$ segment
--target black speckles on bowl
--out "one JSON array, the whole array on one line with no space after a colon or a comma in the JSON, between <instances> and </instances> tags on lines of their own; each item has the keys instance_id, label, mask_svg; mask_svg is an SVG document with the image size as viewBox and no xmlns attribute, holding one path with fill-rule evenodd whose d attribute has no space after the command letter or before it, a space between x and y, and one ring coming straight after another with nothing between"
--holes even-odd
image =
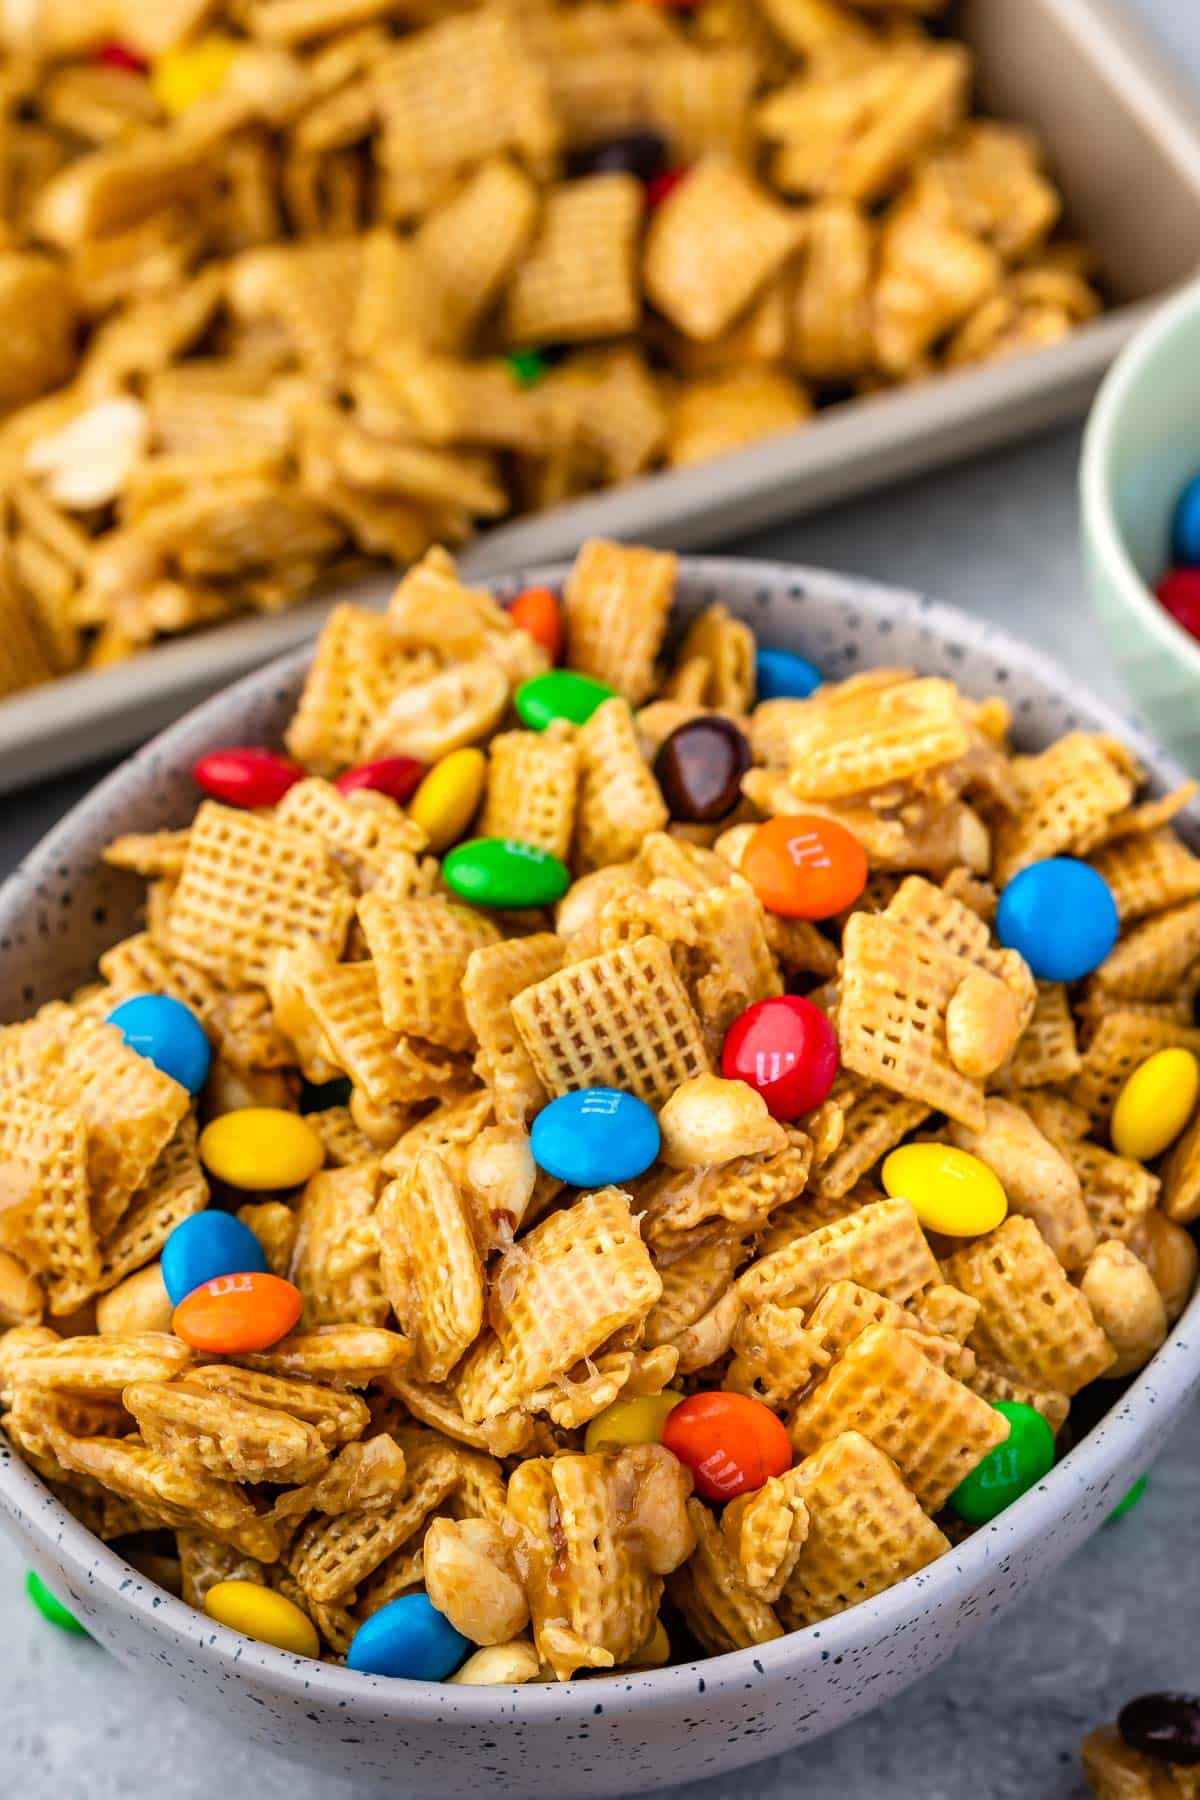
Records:
<instances>
[{"instance_id":1,"label":"black speckles on bowl","mask_svg":"<svg viewBox=\"0 0 1200 1800\"><path fill-rule=\"evenodd\" d=\"M234 1635L151 1585L82 1527L0 1440L0 1516L44 1579L65 1593L90 1632L148 1681L225 1721L234 1732L367 1788L397 1782L406 1794L579 1796L627 1793L728 1772L817 1737L884 1701L949 1655L959 1641L1042 1577L1100 1524L1152 1460L1200 1381L1200 1302L1195 1301L1158 1356L1036 1490L944 1558L890 1591L816 1627L744 1652L665 1670L549 1686L491 1689L397 1682L306 1661ZM201 753L231 742L277 744L302 679L307 653L299 652L241 682L182 721L100 784L0 890L0 1018L9 1019L87 979L98 953L137 927L140 883L99 863L102 847L118 833L184 824L196 803L188 770ZM1078 724L1125 737L1162 791L1184 777L1061 669L992 628L918 597L806 569L714 559L683 560L680 615L717 599L753 624L771 644L796 650L833 675L878 664L906 664L952 678L977 699L1001 689L1013 710L1021 742L1034 749ZM506 594L535 583L558 587L564 570L524 570L496 585Z\"/></svg>"}]
</instances>

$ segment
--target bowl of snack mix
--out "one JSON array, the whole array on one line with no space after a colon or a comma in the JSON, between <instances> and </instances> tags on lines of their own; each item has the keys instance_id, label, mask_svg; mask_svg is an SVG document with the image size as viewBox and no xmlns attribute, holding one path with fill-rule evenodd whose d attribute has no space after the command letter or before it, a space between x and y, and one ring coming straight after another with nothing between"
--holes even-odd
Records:
<instances>
[{"instance_id":1,"label":"bowl of snack mix","mask_svg":"<svg viewBox=\"0 0 1200 1800\"><path fill-rule=\"evenodd\" d=\"M1122 354L1100 392L1088 426L1081 473L1085 551L1091 589L1112 654L1147 720L1189 770L1200 769L1200 719L1195 700L1200 687L1199 533L1192 518L1200 472L1200 284L1193 284L1156 315Z\"/></svg>"},{"instance_id":2,"label":"bowl of snack mix","mask_svg":"<svg viewBox=\"0 0 1200 1800\"><path fill-rule=\"evenodd\" d=\"M905 1686L1068 1555L1129 1492L1200 1382L1191 1220L1200 1214L1200 873L1192 783L1063 672L1001 632L920 597L793 566L699 559L593 540L565 566L471 590L436 549L404 576L384 615L339 607L311 647L242 680L130 759L61 824L0 892L0 1145L8 1202L0 1214L0 1514L28 1552L36 1604L252 1740L366 1784L403 1770L413 1791L608 1794L720 1774L834 1729Z\"/></svg>"}]
</instances>

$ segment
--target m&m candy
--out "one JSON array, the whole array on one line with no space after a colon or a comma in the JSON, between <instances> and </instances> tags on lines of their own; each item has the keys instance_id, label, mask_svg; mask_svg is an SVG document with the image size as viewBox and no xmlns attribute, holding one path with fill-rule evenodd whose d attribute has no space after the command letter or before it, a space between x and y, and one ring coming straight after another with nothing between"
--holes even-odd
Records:
<instances>
[{"instance_id":1,"label":"m&m candy","mask_svg":"<svg viewBox=\"0 0 1200 1800\"><path fill-rule=\"evenodd\" d=\"M241 1272L217 1277L195 1288L174 1310L173 1327L176 1336L193 1349L209 1355L247 1354L269 1349L292 1330L299 1320L303 1302L298 1289L291 1283L270 1273Z\"/></svg>"},{"instance_id":2,"label":"m&m candy","mask_svg":"<svg viewBox=\"0 0 1200 1800\"><path fill-rule=\"evenodd\" d=\"M1106 1522L1110 1525L1115 1524L1134 1510L1144 1496L1148 1486L1148 1476L1142 1475L1132 1486L1112 1510Z\"/></svg>"},{"instance_id":3,"label":"m&m candy","mask_svg":"<svg viewBox=\"0 0 1200 1800\"><path fill-rule=\"evenodd\" d=\"M817 921L832 917L857 901L867 882L868 864L862 845L843 825L817 815L776 816L757 827L746 845L739 872L750 882L766 910L782 916Z\"/></svg>"},{"instance_id":4,"label":"m&m candy","mask_svg":"<svg viewBox=\"0 0 1200 1800\"><path fill-rule=\"evenodd\" d=\"M659 1124L652 1109L636 1096L613 1088L595 1087L562 1095L545 1106L533 1122L530 1145L535 1162L546 1172L576 1187L589 1189L621 1184L643 1173L657 1158L661 1142Z\"/></svg>"},{"instance_id":5,"label":"m&m candy","mask_svg":"<svg viewBox=\"0 0 1200 1800\"><path fill-rule=\"evenodd\" d=\"M324 1146L316 1131L299 1115L279 1108L251 1107L228 1112L210 1122L201 1133L198 1146L200 1159L210 1173L231 1186L248 1191L272 1191L301 1185L317 1172L324 1160Z\"/></svg>"},{"instance_id":6,"label":"m&m candy","mask_svg":"<svg viewBox=\"0 0 1200 1800\"><path fill-rule=\"evenodd\" d=\"M1192 568L1200 566L1200 472L1189 481L1175 507L1172 524L1172 553L1176 564Z\"/></svg>"},{"instance_id":7,"label":"m&m candy","mask_svg":"<svg viewBox=\"0 0 1200 1800\"><path fill-rule=\"evenodd\" d=\"M722 1047L722 1072L727 1079L744 1081L761 1095L773 1117L789 1122L819 1106L828 1094L838 1069L838 1046L832 1025L816 1005L800 996L776 996L753 1004L732 1023Z\"/></svg>"},{"instance_id":8,"label":"m&m candy","mask_svg":"<svg viewBox=\"0 0 1200 1800\"><path fill-rule=\"evenodd\" d=\"M658 1394L624 1397L618 1399L590 1422L585 1433L585 1451L589 1453L637 1444L661 1442L665 1423L672 1411L682 1403L683 1396L671 1389Z\"/></svg>"},{"instance_id":9,"label":"m&m candy","mask_svg":"<svg viewBox=\"0 0 1200 1800\"><path fill-rule=\"evenodd\" d=\"M26 1576L26 1591L29 1599L46 1620L65 1632L75 1635L88 1636L85 1628L48 1588L35 1571L29 1570Z\"/></svg>"},{"instance_id":10,"label":"m&m candy","mask_svg":"<svg viewBox=\"0 0 1200 1800\"><path fill-rule=\"evenodd\" d=\"M232 1215L210 1208L192 1215L173 1228L163 1247L161 1261L162 1280L173 1305L178 1305L195 1289L216 1277L244 1272L268 1272L269 1266L261 1245L252 1230Z\"/></svg>"},{"instance_id":11,"label":"m&m candy","mask_svg":"<svg viewBox=\"0 0 1200 1800\"><path fill-rule=\"evenodd\" d=\"M938 1144L909 1144L893 1150L882 1163L882 1182L887 1195L909 1200L924 1228L952 1237L972 1237L990 1232L1002 1223L1008 1210L1006 1192L994 1172L979 1158L954 1146Z\"/></svg>"},{"instance_id":12,"label":"m&m candy","mask_svg":"<svg viewBox=\"0 0 1200 1800\"><path fill-rule=\"evenodd\" d=\"M426 833L431 851L441 853L457 841L467 829L479 805L486 779L486 758L478 748L466 747L450 752L433 766L417 788L409 807L409 816Z\"/></svg>"},{"instance_id":13,"label":"m&m candy","mask_svg":"<svg viewBox=\"0 0 1200 1800\"><path fill-rule=\"evenodd\" d=\"M995 1409L1009 1422L1009 1437L990 1451L949 1497L949 1506L965 1522L976 1525L989 1522L1045 1477L1055 1462L1054 1432L1037 1410L1022 1403L1002 1401L993 1403Z\"/></svg>"},{"instance_id":14,"label":"m&m candy","mask_svg":"<svg viewBox=\"0 0 1200 1800\"><path fill-rule=\"evenodd\" d=\"M686 178L689 172L688 166L677 166L666 169L654 177L646 184L645 203L647 211L652 211L664 203Z\"/></svg>"},{"instance_id":15,"label":"m&m candy","mask_svg":"<svg viewBox=\"0 0 1200 1800\"><path fill-rule=\"evenodd\" d=\"M514 839L476 838L461 844L447 854L442 865L442 878L453 893L477 906L517 910L551 905L564 895L570 885L570 872L560 858L540 847Z\"/></svg>"},{"instance_id":16,"label":"m&m candy","mask_svg":"<svg viewBox=\"0 0 1200 1800\"><path fill-rule=\"evenodd\" d=\"M512 603L510 617L514 625L528 634L546 651L553 663L559 660L563 650L564 628L559 599L550 589L543 587L531 587L522 591Z\"/></svg>"},{"instance_id":17,"label":"m&m candy","mask_svg":"<svg viewBox=\"0 0 1200 1800\"><path fill-rule=\"evenodd\" d=\"M403 1595L380 1608L357 1630L346 1655L346 1666L361 1672L412 1680L445 1681L473 1650L470 1640L457 1631L422 1591Z\"/></svg>"},{"instance_id":18,"label":"m&m candy","mask_svg":"<svg viewBox=\"0 0 1200 1800\"><path fill-rule=\"evenodd\" d=\"M1112 892L1104 878L1088 864L1072 857L1055 857L1033 863L1016 875L1003 890L997 911L995 930L1001 944L1020 953L1036 979L1055 982L1075 982L1093 971L1109 954L1119 935L1119 918Z\"/></svg>"},{"instance_id":19,"label":"m&m candy","mask_svg":"<svg viewBox=\"0 0 1200 1800\"><path fill-rule=\"evenodd\" d=\"M153 64L151 83L155 97L166 113L175 116L219 92L226 80L240 51L239 41L225 35L214 33L166 50Z\"/></svg>"},{"instance_id":20,"label":"m&m candy","mask_svg":"<svg viewBox=\"0 0 1200 1800\"><path fill-rule=\"evenodd\" d=\"M198 1094L207 1080L211 1062L211 1050L204 1028L190 1007L169 995L137 995L121 1003L107 1015L107 1022L118 1028L129 1046L194 1095Z\"/></svg>"},{"instance_id":21,"label":"m&m candy","mask_svg":"<svg viewBox=\"0 0 1200 1800\"><path fill-rule=\"evenodd\" d=\"M761 1402L739 1393L708 1391L689 1396L671 1410L662 1428L662 1443L692 1471L696 1492L706 1500L724 1502L762 1487L769 1478L783 1474L792 1466L792 1446L781 1420Z\"/></svg>"},{"instance_id":22,"label":"m&m candy","mask_svg":"<svg viewBox=\"0 0 1200 1800\"><path fill-rule=\"evenodd\" d=\"M1200 639L1200 568L1171 569L1156 585L1155 592L1160 603L1181 628L1194 638Z\"/></svg>"},{"instance_id":23,"label":"m&m candy","mask_svg":"<svg viewBox=\"0 0 1200 1800\"><path fill-rule=\"evenodd\" d=\"M757 649L755 659L756 695L758 701L808 698L825 680L818 668L806 659L792 652L766 647Z\"/></svg>"},{"instance_id":24,"label":"m&m candy","mask_svg":"<svg viewBox=\"0 0 1200 1800\"><path fill-rule=\"evenodd\" d=\"M150 66L147 59L138 52L122 42L113 40L103 44L96 53L96 60L101 66L134 74L144 74Z\"/></svg>"},{"instance_id":25,"label":"m&m candy","mask_svg":"<svg viewBox=\"0 0 1200 1800\"><path fill-rule=\"evenodd\" d=\"M682 822L713 822L726 817L741 800L741 778L752 765L751 749L744 735L733 722L715 715L688 721L669 734L660 747L654 762L654 773L673 818Z\"/></svg>"},{"instance_id":26,"label":"m&m candy","mask_svg":"<svg viewBox=\"0 0 1200 1800\"><path fill-rule=\"evenodd\" d=\"M193 766L193 779L207 796L229 805L250 808L273 807L293 785L304 778L304 771L280 755L261 748L242 747L218 750L201 757Z\"/></svg>"},{"instance_id":27,"label":"m&m candy","mask_svg":"<svg viewBox=\"0 0 1200 1800\"><path fill-rule=\"evenodd\" d=\"M1168 1048L1151 1055L1130 1074L1116 1100L1111 1117L1110 1136L1117 1154L1145 1163L1160 1155L1181 1134L1193 1112L1200 1089L1200 1063L1192 1052L1182 1048Z\"/></svg>"},{"instance_id":28,"label":"m&m candy","mask_svg":"<svg viewBox=\"0 0 1200 1800\"><path fill-rule=\"evenodd\" d=\"M1129 1702L1118 1715L1117 1726L1120 1736L1129 1747L1157 1762L1180 1767L1191 1767L1200 1764L1200 1697L1173 1692L1160 1692L1141 1696Z\"/></svg>"},{"instance_id":29,"label":"m&m candy","mask_svg":"<svg viewBox=\"0 0 1200 1800\"><path fill-rule=\"evenodd\" d=\"M365 790L379 793L402 804L411 798L427 772L426 765L414 758L406 756L396 756L376 760L347 770L338 777L335 786L345 794Z\"/></svg>"},{"instance_id":30,"label":"m&m candy","mask_svg":"<svg viewBox=\"0 0 1200 1800\"><path fill-rule=\"evenodd\" d=\"M615 697L615 690L599 680L567 670L551 670L524 683L517 689L514 703L521 721L530 729L544 730L556 719L562 718L579 725L583 725L602 704Z\"/></svg>"},{"instance_id":31,"label":"m&m candy","mask_svg":"<svg viewBox=\"0 0 1200 1800\"><path fill-rule=\"evenodd\" d=\"M204 1610L214 1620L246 1636L299 1656L317 1659L320 1654L319 1636L312 1622L299 1606L281 1594L256 1582L232 1579L215 1583L204 1596Z\"/></svg>"},{"instance_id":32,"label":"m&m candy","mask_svg":"<svg viewBox=\"0 0 1200 1800\"><path fill-rule=\"evenodd\" d=\"M510 352L505 360L514 379L520 388L527 389L536 386L548 374L550 365L548 359L535 348L522 348Z\"/></svg>"}]
</instances>

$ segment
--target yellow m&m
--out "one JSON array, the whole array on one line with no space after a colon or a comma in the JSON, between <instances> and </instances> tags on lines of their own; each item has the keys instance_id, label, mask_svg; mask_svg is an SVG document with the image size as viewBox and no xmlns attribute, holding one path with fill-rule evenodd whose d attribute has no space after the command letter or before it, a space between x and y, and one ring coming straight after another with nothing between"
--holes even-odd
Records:
<instances>
[{"instance_id":1,"label":"yellow m&m","mask_svg":"<svg viewBox=\"0 0 1200 1800\"><path fill-rule=\"evenodd\" d=\"M972 1237L994 1230L1007 1215L1007 1196L994 1172L980 1159L953 1146L933 1144L905 1145L891 1152L883 1163L882 1182L888 1195L909 1200L924 1228L949 1236Z\"/></svg>"},{"instance_id":2,"label":"yellow m&m","mask_svg":"<svg viewBox=\"0 0 1200 1800\"><path fill-rule=\"evenodd\" d=\"M176 116L187 111L198 102L212 96L222 88L240 51L239 41L217 34L212 34L185 45L165 51L154 64L151 79L154 96L167 114Z\"/></svg>"},{"instance_id":3,"label":"yellow m&m","mask_svg":"<svg viewBox=\"0 0 1200 1800\"><path fill-rule=\"evenodd\" d=\"M585 1437L585 1451L590 1454L599 1450L622 1447L634 1444L661 1442L663 1426L670 1413L685 1398L679 1392L668 1390L656 1395L619 1398L589 1423Z\"/></svg>"},{"instance_id":4,"label":"yellow m&m","mask_svg":"<svg viewBox=\"0 0 1200 1800\"><path fill-rule=\"evenodd\" d=\"M1194 1109L1200 1089L1200 1063L1191 1051L1172 1047L1153 1054L1131 1074L1118 1095L1111 1118L1110 1134L1114 1149L1121 1155L1144 1163L1160 1155L1184 1129Z\"/></svg>"},{"instance_id":5,"label":"yellow m&m","mask_svg":"<svg viewBox=\"0 0 1200 1800\"><path fill-rule=\"evenodd\" d=\"M283 1595L252 1581L234 1579L216 1583L206 1594L204 1604L206 1613L216 1621L247 1636L293 1654L317 1659L320 1653L318 1634L310 1619L300 1608Z\"/></svg>"},{"instance_id":6,"label":"yellow m&m","mask_svg":"<svg viewBox=\"0 0 1200 1800\"><path fill-rule=\"evenodd\" d=\"M324 1146L316 1131L301 1115L273 1107L248 1107L229 1112L212 1121L199 1136L199 1158L210 1173L231 1186L247 1191L274 1191L301 1185L320 1169L324 1160Z\"/></svg>"},{"instance_id":7,"label":"yellow m&m","mask_svg":"<svg viewBox=\"0 0 1200 1800\"><path fill-rule=\"evenodd\" d=\"M480 803L486 776L486 758L477 748L460 748L443 757L422 780L409 805L409 815L427 835L431 850L439 854L458 841L466 831Z\"/></svg>"}]
</instances>

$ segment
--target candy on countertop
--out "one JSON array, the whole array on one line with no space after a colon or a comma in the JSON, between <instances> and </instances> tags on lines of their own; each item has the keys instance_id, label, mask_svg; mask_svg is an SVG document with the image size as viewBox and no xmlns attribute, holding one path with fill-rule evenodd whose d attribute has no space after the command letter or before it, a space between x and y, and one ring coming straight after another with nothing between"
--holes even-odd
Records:
<instances>
[{"instance_id":1,"label":"candy on countertop","mask_svg":"<svg viewBox=\"0 0 1200 1800\"><path fill-rule=\"evenodd\" d=\"M347 770L338 777L335 784L342 793L366 790L380 793L400 803L408 801L418 788L427 771L426 765L414 758L405 756L395 756L372 761Z\"/></svg>"},{"instance_id":2,"label":"candy on countertop","mask_svg":"<svg viewBox=\"0 0 1200 1800\"><path fill-rule=\"evenodd\" d=\"M755 655L756 697L758 702L782 699L806 699L823 684L824 678L820 670L811 662L795 653L776 648L760 647Z\"/></svg>"},{"instance_id":3,"label":"candy on countertop","mask_svg":"<svg viewBox=\"0 0 1200 1800\"><path fill-rule=\"evenodd\" d=\"M170 996L159 994L135 995L115 1007L107 1016L107 1022L118 1028L129 1046L194 1095L198 1094L206 1083L211 1063L211 1050L204 1028L190 1006Z\"/></svg>"},{"instance_id":4,"label":"candy on countertop","mask_svg":"<svg viewBox=\"0 0 1200 1800\"><path fill-rule=\"evenodd\" d=\"M769 1478L785 1473L792 1466L792 1446L781 1420L758 1400L736 1392L706 1391L689 1396L671 1411L662 1429L662 1442L692 1471L696 1492L706 1500L724 1502L762 1487Z\"/></svg>"},{"instance_id":5,"label":"candy on countertop","mask_svg":"<svg viewBox=\"0 0 1200 1800\"><path fill-rule=\"evenodd\" d=\"M888 1196L906 1199L913 1207L923 1228L953 1237L976 1237L994 1230L1004 1221L1008 1208L1006 1192L992 1169L977 1156L953 1146L940 1144L908 1144L891 1151L882 1164L882 1184Z\"/></svg>"},{"instance_id":6,"label":"candy on countertop","mask_svg":"<svg viewBox=\"0 0 1200 1800\"><path fill-rule=\"evenodd\" d=\"M650 183L663 172L667 149L666 141L660 133L649 129L640 129L598 141L575 153L571 158L571 174L576 177L608 173L630 173L645 184Z\"/></svg>"},{"instance_id":7,"label":"candy on countertop","mask_svg":"<svg viewBox=\"0 0 1200 1800\"><path fill-rule=\"evenodd\" d=\"M208 1208L180 1222L168 1235L161 1254L162 1280L173 1305L178 1305L197 1288L216 1277L246 1272L268 1272L269 1265L259 1240L248 1227L231 1214Z\"/></svg>"},{"instance_id":8,"label":"candy on countertop","mask_svg":"<svg viewBox=\"0 0 1200 1800\"><path fill-rule=\"evenodd\" d=\"M1106 1523L1111 1524L1115 1523L1132 1511L1138 1504L1147 1490L1149 1478L1143 1474L1133 1485L1110 1513Z\"/></svg>"},{"instance_id":9,"label":"candy on countertop","mask_svg":"<svg viewBox=\"0 0 1200 1800\"><path fill-rule=\"evenodd\" d=\"M318 1085L302 1079L298 1102L300 1114L304 1116L348 1105L354 1087L348 1077L340 1076Z\"/></svg>"},{"instance_id":10,"label":"candy on countertop","mask_svg":"<svg viewBox=\"0 0 1200 1800\"><path fill-rule=\"evenodd\" d=\"M717 715L690 720L672 731L661 745L654 762L654 772L674 820L701 823L714 822L725 818L741 800L741 778L752 765L751 749L743 733L732 722Z\"/></svg>"},{"instance_id":11,"label":"candy on countertop","mask_svg":"<svg viewBox=\"0 0 1200 1800\"><path fill-rule=\"evenodd\" d=\"M262 748L250 747L232 747L207 753L193 765L193 779L206 795L228 805L250 808L270 807L275 805L294 784L304 778L304 771L285 757Z\"/></svg>"},{"instance_id":12,"label":"candy on countertop","mask_svg":"<svg viewBox=\"0 0 1200 1800\"><path fill-rule=\"evenodd\" d=\"M799 996L783 995L756 1002L733 1021L722 1046L722 1073L727 1079L743 1081L761 1095L773 1117L787 1122L819 1106L829 1093L838 1069L838 1043L831 1022L811 1001Z\"/></svg>"},{"instance_id":13,"label":"candy on countertop","mask_svg":"<svg viewBox=\"0 0 1200 1800\"><path fill-rule=\"evenodd\" d=\"M1189 481L1180 496L1174 512L1172 526L1172 552L1175 563L1186 568L1200 567L1200 472Z\"/></svg>"},{"instance_id":14,"label":"candy on countertop","mask_svg":"<svg viewBox=\"0 0 1200 1800\"><path fill-rule=\"evenodd\" d=\"M28 1570L26 1577L26 1592L33 1604L46 1620L64 1631L74 1635L88 1636L86 1629L49 1589L34 1570Z\"/></svg>"},{"instance_id":15,"label":"candy on countertop","mask_svg":"<svg viewBox=\"0 0 1200 1800\"><path fill-rule=\"evenodd\" d=\"M564 1094L542 1109L533 1122L530 1144L535 1162L545 1171L575 1187L593 1189L624 1183L643 1173L657 1158L661 1143L659 1126L653 1110L637 1096L611 1088L595 1087Z\"/></svg>"},{"instance_id":16,"label":"candy on countertop","mask_svg":"<svg viewBox=\"0 0 1200 1800\"><path fill-rule=\"evenodd\" d=\"M1194 638L1200 640L1200 568L1171 569L1156 585L1155 593L1162 606L1181 628Z\"/></svg>"},{"instance_id":17,"label":"candy on countertop","mask_svg":"<svg viewBox=\"0 0 1200 1800\"><path fill-rule=\"evenodd\" d=\"M213 33L167 50L153 62L151 84L155 97L166 113L176 115L187 111L198 102L218 93L223 86L242 47L237 40Z\"/></svg>"},{"instance_id":18,"label":"candy on countertop","mask_svg":"<svg viewBox=\"0 0 1200 1800\"><path fill-rule=\"evenodd\" d=\"M615 697L615 690L594 678L567 670L551 670L521 684L515 695L515 706L521 720L530 729L543 730L555 720L561 718L583 725L602 704Z\"/></svg>"},{"instance_id":19,"label":"candy on countertop","mask_svg":"<svg viewBox=\"0 0 1200 1800\"><path fill-rule=\"evenodd\" d=\"M531 587L522 591L513 602L509 610L509 615L514 625L526 632L544 649L554 664L560 660L563 648L564 630L561 603L553 591L544 587Z\"/></svg>"},{"instance_id":20,"label":"candy on countertop","mask_svg":"<svg viewBox=\"0 0 1200 1800\"><path fill-rule=\"evenodd\" d=\"M999 943L1020 953L1037 980L1071 983L1092 972L1105 960L1119 936L1119 916L1112 892L1104 878L1088 864L1072 857L1054 857L1030 864L1009 882L1001 896L994 924Z\"/></svg>"},{"instance_id":21,"label":"candy on countertop","mask_svg":"<svg viewBox=\"0 0 1200 1800\"><path fill-rule=\"evenodd\" d=\"M669 1389L655 1395L620 1397L589 1422L585 1435L585 1452L589 1453L636 1444L661 1442L666 1418L684 1399L680 1393Z\"/></svg>"},{"instance_id":22,"label":"candy on countertop","mask_svg":"<svg viewBox=\"0 0 1200 1800\"><path fill-rule=\"evenodd\" d=\"M211 1121L200 1133L199 1157L209 1173L233 1187L250 1192L271 1191L300 1186L319 1170L325 1157L320 1135L298 1114L274 1107L246 1107L226 1113Z\"/></svg>"},{"instance_id":23,"label":"candy on countertop","mask_svg":"<svg viewBox=\"0 0 1200 1800\"><path fill-rule=\"evenodd\" d=\"M514 839L479 837L458 845L447 854L441 868L443 879L452 892L473 905L510 910L520 910L551 905L561 898L570 885L570 872L562 860L543 848Z\"/></svg>"},{"instance_id":24,"label":"candy on countertop","mask_svg":"<svg viewBox=\"0 0 1200 1800\"><path fill-rule=\"evenodd\" d=\"M739 867L768 911L787 917L818 921L832 917L854 904L867 884L868 868L866 853L856 837L838 822L810 814L775 816L757 827L747 844Z\"/></svg>"},{"instance_id":25,"label":"candy on countertop","mask_svg":"<svg viewBox=\"0 0 1200 1800\"><path fill-rule=\"evenodd\" d=\"M538 350L530 348L511 351L506 359L509 368L520 388L526 389L536 386L548 374L550 365L548 359Z\"/></svg>"},{"instance_id":26,"label":"candy on countertop","mask_svg":"<svg viewBox=\"0 0 1200 1800\"><path fill-rule=\"evenodd\" d=\"M298 1656L317 1659L321 1652L316 1627L302 1609L285 1596L259 1583L242 1579L231 1579L215 1583L204 1596L204 1610L215 1621L246 1636Z\"/></svg>"},{"instance_id":27,"label":"candy on countertop","mask_svg":"<svg viewBox=\"0 0 1200 1800\"><path fill-rule=\"evenodd\" d=\"M1184 1767L1200 1764L1200 1697L1174 1692L1158 1692L1143 1695L1129 1702L1118 1715L1117 1725L1120 1736L1129 1747L1159 1762Z\"/></svg>"},{"instance_id":28,"label":"candy on countertop","mask_svg":"<svg viewBox=\"0 0 1200 1800\"><path fill-rule=\"evenodd\" d=\"M233 1355L259 1352L270 1348L291 1331L299 1320L303 1302L299 1291L292 1283L269 1273L247 1271L216 1277L193 1290L175 1309L172 1326L176 1336L193 1349L209 1355Z\"/></svg>"},{"instance_id":29,"label":"candy on countertop","mask_svg":"<svg viewBox=\"0 0 1200 1800\"><path fill-rule=\"evenodd\" d=\"M992 1405L1009 1422L1009 1438L991 1449L949 1497L948 1505L963 1521L977 1526L989 1522L1044 1478L1053 1466L1055 1458L1054 1434L1049 1424L1036 1409L1018 1402L1000 1401Z\"/></svg>"},{"instance_id":30,"label":"candy on countertop","mask_svg":"<svg viewBox=\"0 0 1200 1800\"><path fill-rule=\"evenodd\" d=\"M472 746L451 751L431 768L418 787L409 806L409 815L425 833L432 851L440 854L456 842L467 829L480 803L486 781L486 759L482 751Z\"/></svg>"},{"instance_id":31,"label":"candy on countertop","mask_svg":"<svg viewBox=\"0 0 1200 1800\"><path fill-rule=\"evenodd\" d=\"M346 1654L346 1666L360 1672L413 1680L442 1681L452 1674L475 1647L433 1605L424 1591L403 1595L380 1608L359 1627Z\"/></svg>"},{"instance_id":32,"label":"candy on countertop","mask_svg":"<svg viewBox=\"0 0 1200 1800\"><path fill-rule=\"evenodd\" d=\"M1144 1163L1157 1157L1181 1134L1193 1112L1200 1089L1200 1063L1191 1051L1177 1047L1158 1051L1143 1062L1129 1075L1114 1104L1110 1127L1111 1142L1118 1154Z\"/></svg>"}]
</instances>

